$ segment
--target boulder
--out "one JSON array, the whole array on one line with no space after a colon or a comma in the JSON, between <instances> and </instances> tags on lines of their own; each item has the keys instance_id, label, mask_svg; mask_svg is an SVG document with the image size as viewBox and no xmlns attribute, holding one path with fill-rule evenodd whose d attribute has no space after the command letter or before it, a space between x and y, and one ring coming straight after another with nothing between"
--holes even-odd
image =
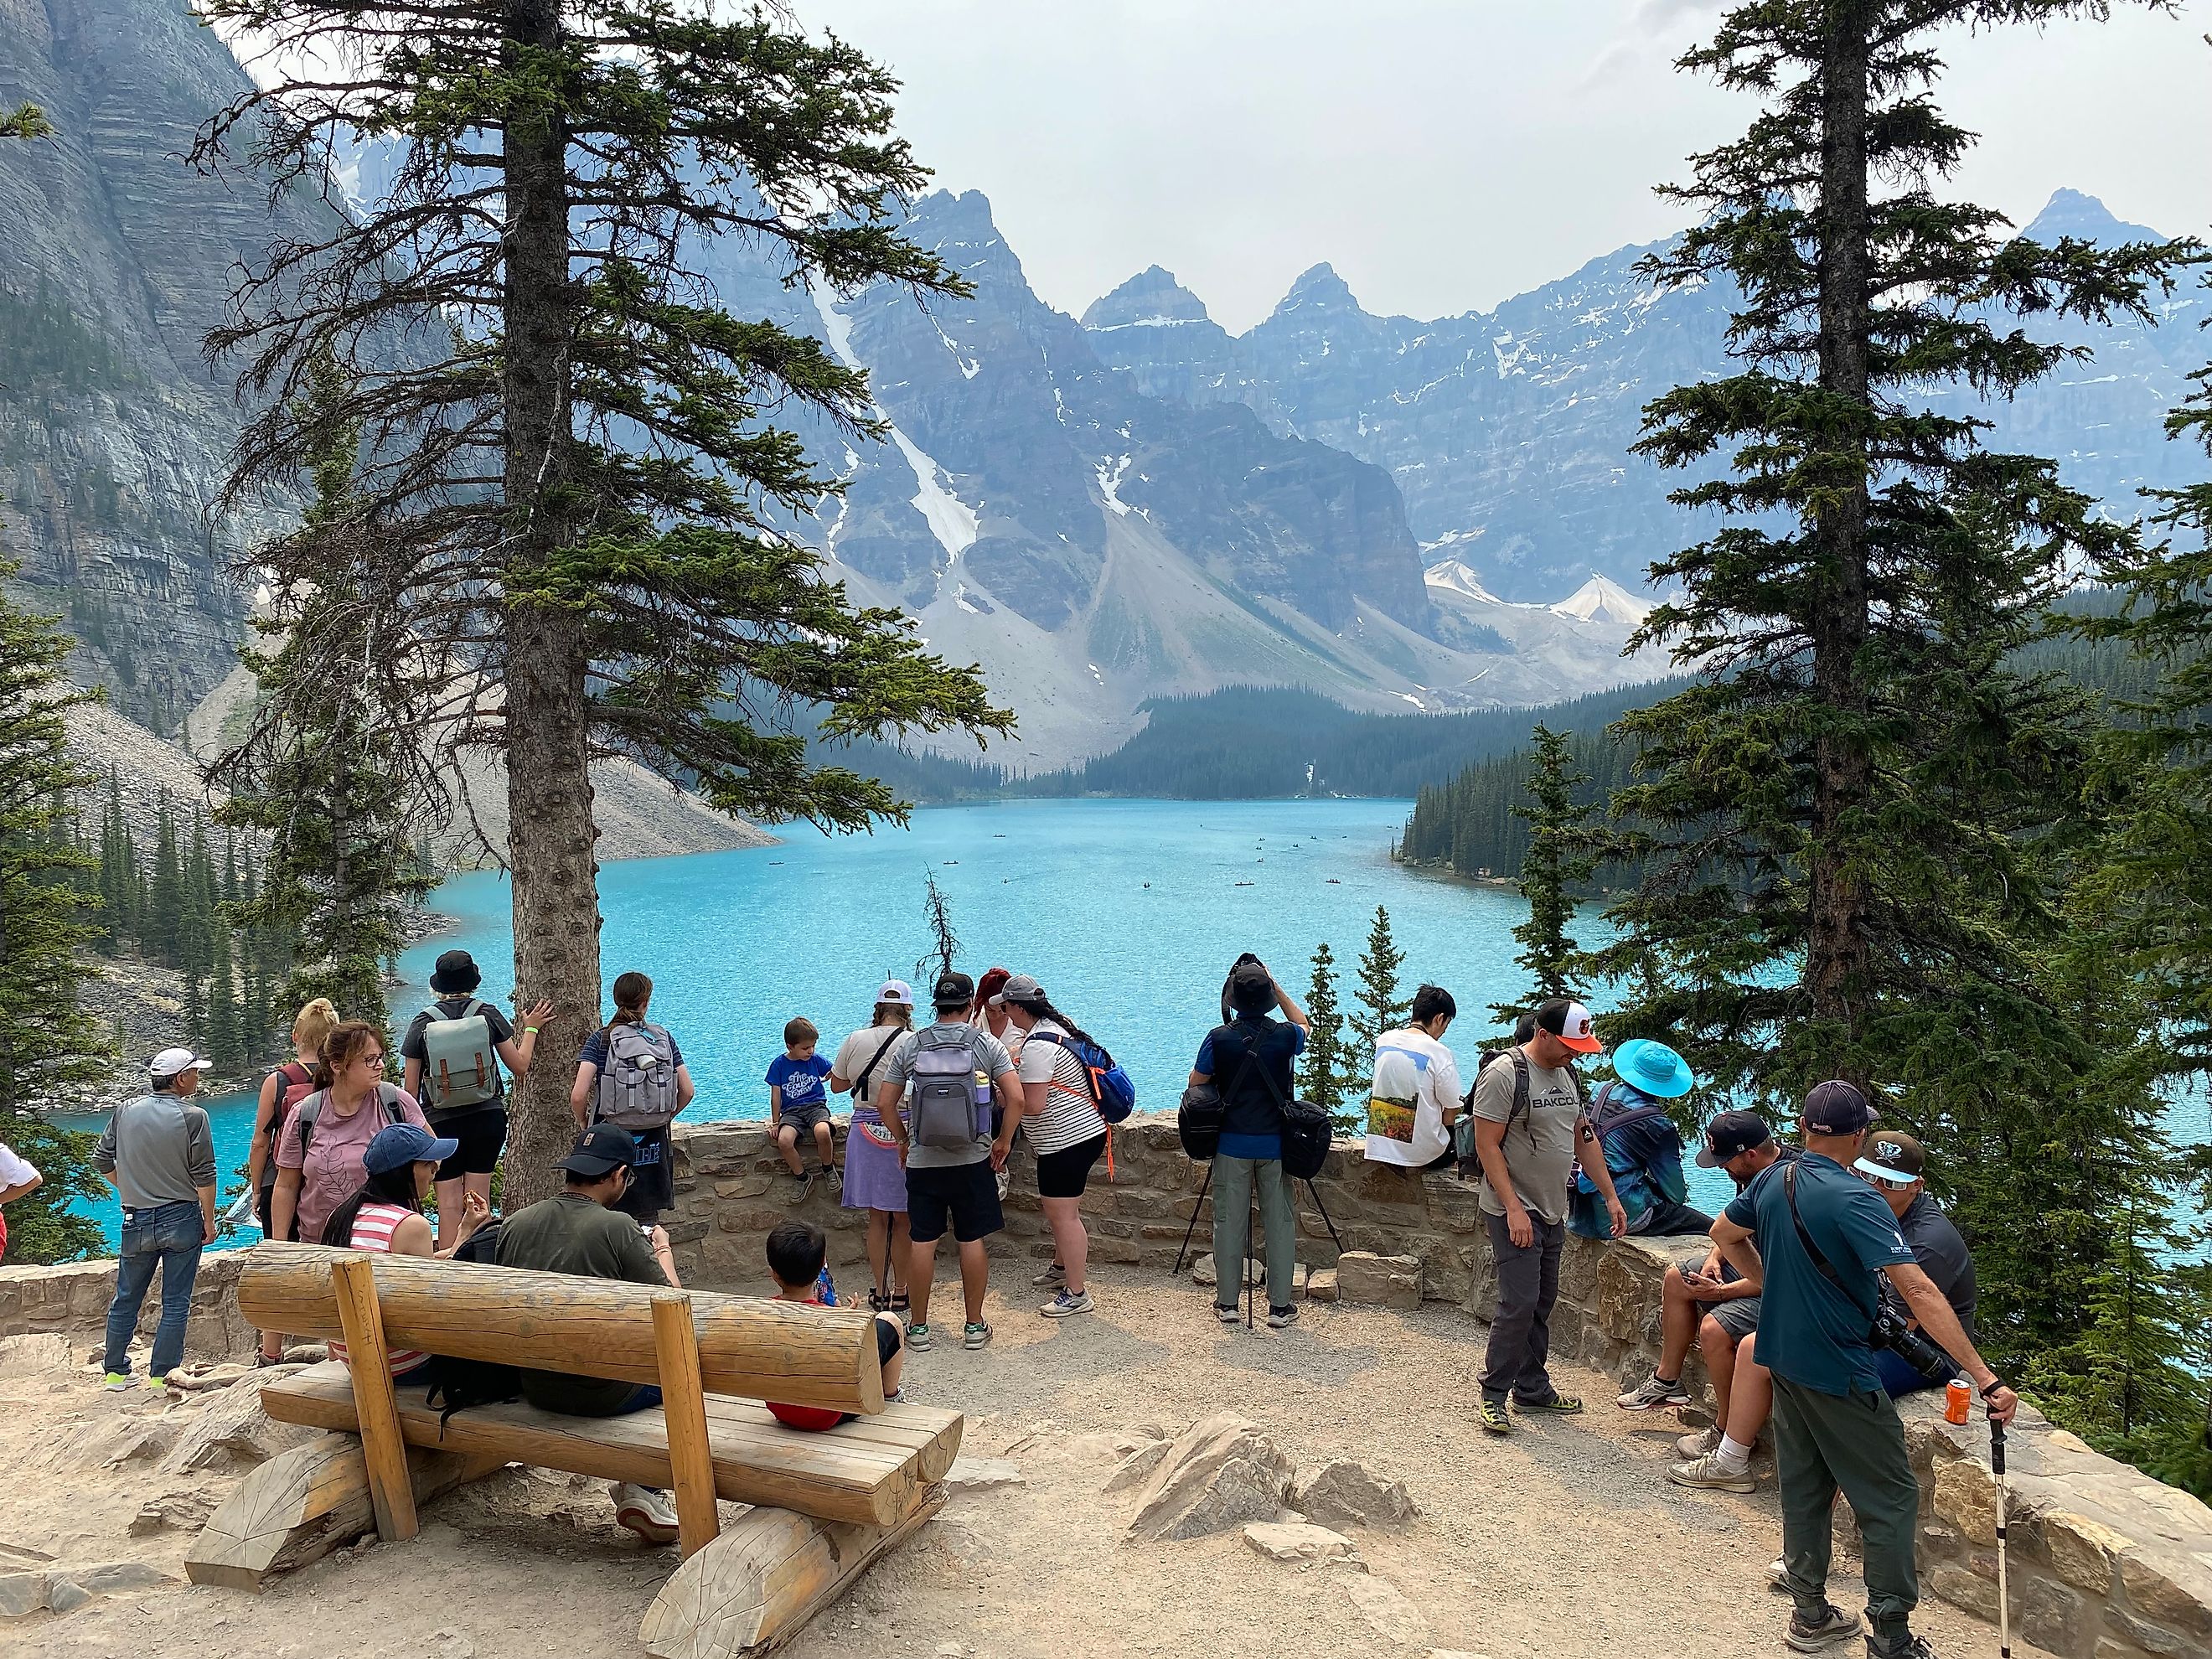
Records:
<instances>
[{"instance_id":1,"label":"boulder","mask_svg":"<svg viewBox=\"0 0 2212 1659\"><path fill-rule=\"evenodd\" d=\"M93 1600L93 1593L70 1577L57 1574L49 1577L46 1586L46 1603L50 1611L64 1614Z\"/></svg>"},{"instance_id":2,"label":"boulder","mask_svg":"<svg viewBox=\"0 0 2212 1659\"><path fill-rule=\"evenodd\" d=\"M1352 1555L1354 1548L1350 1540L1323 1527L1303 1523L1255 1522L1245 1525L1243 1534L1249 1546L1267 1559L1283 1562L1321 1560Z\"/></svg>"},{"instance_id":3,"label":"boulder","mask_svg":"<svg viewBox=\"0 0 2212 1659\"><path fill-rule=\"evenodd\" d=\"M1333 1303L1338 1300L1338 1273L1335 1268L1313 1270L1307 1281L1305 1289L1308 1298L1319 1302Z\"/></svg>"},{"instance_id":4,"label":"boulder","mask_svg":"<svg viewBox=\"0 0 2212 1659\"><path fill-rule=\"evenodd\" d=\"M1425 1619L1415 1604L1388 1580L1370 1577L1347 1578L1347 1591L1362 1619L1376 1632L1390 1641L1408 1644L1425 1641L1428 1633Z\"/></svg>"},{"instance_id":5,"label":"boulder","mask_svg":"<svg viewBox=\"0 0 2212 1659\"><path fill-rule=\"evenodd\" d=\"M1180 1540L1232 1531L1251 1522L1272 1522L1283 1504L1294 1471L1290 1460L1252 1423L1228 1412L1202 1419L1170 1443L1141 1492L1138 1512L1127 1532L1127 1540Z\"/></svg>"},{"instance_id":6,"label":"boulder","mask_svg":"<svg viewBox=\"0 0 2212 1659\"><path fill-rule=\"evenodd\" d=\"M47 1604L48 1574L43 1571L0 1571L0 1619L19 1618L45 1609Z\"/></svg>"},{"instance_id":7,"label":"boulder","mask_svg":"<svg viewBox=\"0 0 2212 1659\"><path fill-rule=\"evenodd\" d=\"M1218 1287L1218 1275L1215 1259L1210 1252L1198 1256L1192 1268L1192 1276L1194 1282L1202 1286ZM1248 1259L1245 1264L1245 1284L1256 1286L1264 1283L1264 1264L1257 1260Z\"/></svg>"},{"instance_id":8,"label":"boulder","mask_svg":"<svg viewBox=\"0 0 2212 1659\"><path fill-rule=\"evenodd\" d=\"M206 1491L193 1489L173 1492L145 1502L130 1523L131 1535L143 1536L169 1529L198 1533L204 1525L216 1506L214 1495Z\"/></svg>"},{"instance_id":9,"label":"boulder","mask_svg":"<svg viewBox=\"0 0 2212 1659\"><path fill-rule=\"evenodd\" d=\"M0 1376L28 1376L48 1371L66 1372L76 1369L70 1339L61 1333L46 1332L19 1334L0 1339Z\"/></svg>"},{"instance_id":10,"label":"boulder","mask_svg":"<svg viewBox=\"0 0 2212 1659\"><path fill-rule=\"evenodd\" d=\"M126 1559L72 1570L70 1577L88 1592L100 1595L119 1595L173 1584L179 1581L146 1561Z\"/></svg>"},{"instance_id":11,"label":"boulder","mask_svg":"<svg viewBox=\"0 0 2212 1659\"><path fill-rule=\"evenodd\" d=\"M1360 1463L1340 1458L1326 1463L1295 1491L1292 1504L1316 1522L1328 1527L1359 1526L1395 1530L1409 1526L1419 1512L1401 1482L1382 1483Z\"/></svg>"},{"instance_id":12,"label":"boulder","mask_svg":"<svg viewBox=\"0 0 2212 1659\"><path fill-rule=\"evenodd\" d=\"M1124 1457L1103 1490L1109 1492L1121 1491L1141 1485L1150 1478L1167 1454L1170 1443L1164 1440L1145 1442Z\"/></svg>"},{"instance_id":13,"label":"boulder","mask_svg":"<svg viewBox=\"0 0 2212 1659\"><path fill-rule=\"evenodd\" d=\"M1338 1300L1344 1302L1409 1310L1418 1309L1421 1297L1421 1270L1419 1258L1412 1256L1383 1256L1356 1250L1342 1253L1336 1264Z\"/></svg>"},{"instance_id":14,"label":"boulder","mask_svg":"<svg viewBox=\"0 0 2212 1659\"><path fill-rule=\"evenodd\" d=\"M275 1422L261 1410L258 1388L222 1389L194 1398L201 1403L159 1467L163 1473L173 1474L251 1467L316 1437L319 1431L307 1426Z\"/></svg>"}]
</instances>

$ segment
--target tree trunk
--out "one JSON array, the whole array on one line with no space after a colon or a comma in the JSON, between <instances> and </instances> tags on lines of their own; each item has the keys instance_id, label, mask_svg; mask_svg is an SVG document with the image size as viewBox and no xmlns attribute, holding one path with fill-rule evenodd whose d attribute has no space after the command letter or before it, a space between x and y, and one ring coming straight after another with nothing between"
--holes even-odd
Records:
<instances>
[{"instance_id":1,"label":"tree trunk","mask_svg":"<svg viewBox=\"0 0 2212 1659\"><path fill-rule=\"evenodd\" d=\"M1820 216L1820 384L1825 391L1863 405L1869 404L1869 180L1865 150L1869 92L1869 8L1860 0L1830 0L1823 83L1822 180ZM1816 738L1813 803L1807 981L1815 1018L1842 1023L1855 1043L1863 1012L1858 1000L1869 963L1865 878L1851 868L1854 850L1841 828L1846 816L1866 803L1871 776L1871 757L1857 733L1825 732ZM1856 663L1869 634L1867 483L1863 471L1816 520L1814 541L1820 561L1810 617L1814 695L1827 717L1856 723L1868 707ZM1844 466L1866 452L1862 431L1835 441L1829 465Z\"/></svg>"},{"instance_id":2,"label":"tree trunk","mask_svg":"<svg viewBox=\"0 0 2212 1659\"><path fill-rule=\"evenodd\" d=\"M580 617L515 590L554 565L571 534L569 346L572 330L564 132L557 110L518 102L506 125L504 159L509 218L506 241L502 382L510 593L506 624L506 749L517 1006L549 998L555 1007L538 1041L537 1064L514 1091L503 1198L507 1213L558 1189L555 1164L573 1137L567 1098L574 1058L598 1015L600 989L594 839L588 769L586 661ZM552 53L561 42L558 0L509 0L504 21L511 71L525 56ZM558 82L544 70L525 82Z\"/></svg>"}]
</instances>

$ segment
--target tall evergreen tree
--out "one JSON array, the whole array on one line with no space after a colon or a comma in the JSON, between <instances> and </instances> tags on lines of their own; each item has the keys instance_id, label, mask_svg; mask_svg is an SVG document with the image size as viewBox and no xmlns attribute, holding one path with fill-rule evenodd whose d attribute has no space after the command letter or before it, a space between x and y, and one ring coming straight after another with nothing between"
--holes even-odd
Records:
<instances>
[{"instance_id":1,"label":"tall evergreen tree","mask_svg":"<svg viewBox=\"0 0 2212 1659\"><path fill-rule=\"evenodd\" d=\"M362 429L351 537L312 526L258 551L277 616L303 639L302 672L385 680L374 707L408 710L399 757L431 794L459 750L504 752L518 995L554 1004L546 1042L570 1051L598 1015L601 981L589 758L612 750L684 779L724 809L854 829L904 810L888 787L841 767L811 765L795 717L809 706L831 738L957 727L983 734L1011 729L975 672L944 665L896 612L851 610L811 552L772 530L773 510L811 507L838 487L762 416L789 400L877 437L864 380L814 339L720 310L700 272L708 244L733 235L769 250L793 279L844 293L886 279L927 294L961 284L896 231L897 204L925 176L889 130L891 80L848 45L808 34L767 8L725 18L698 0L518 0L492 8L419 0L213 0L204 15L230 37L266 43L262 85L207 124L194 154L208 167L249 160L278 188L330 189L334 144L389 140L396 170L388 194L318 237L282 243L247 277L210 350L245 360L240 386L262 410L240 439L228 498L293 483L341 430ZM559 1068L544 1066L516 1091L509 1202L542 1196L570 1123ZM320 652L307 598L338 588L396 633L391 648L366 661ZM328 357L348 388L331 407L307 398L313 363Z\"/></svg>"},{"instance_id":2,"label":"tall evergreen tree","mask_svg":"<svg viewBox=\"0 0 2212 1659\"><path fill-rule=\"evenodd\" d=\"M5 1265L42 1265L87 1259L108 1253L104 1231L89 1208L107 1198L109 1190L93 1166L94 1137L53 1123L33 1111L0 1111L0 1139L40 1171L43 1185L8 1206Z\"/></svg>"},{"instance_id":3,"label":"tall evergreen tree","mask_svg":"<svg viewBox=\"0 0 2212 1659\"><path fill-rule=\"evenodd\" d=\"M1402 1026L1410 1014L1410 998L1401 995L1397 975L1405 957L1395 943L1387 908L1378 905L1364 950L1357 965L1358 994L1348 1023L1356 1041L1345 1052L1345 1072L1357 1078L1373 1063L1375 1045L1381 1036Z\"/></svg>"},{"instance_id":4,"label":"tall evergreen tree","mask_svg":"<svg viewBox=\"0 0 2212 1659\"><path fill-rule=\"evenodd\" d=\"M1328 1111L1340 1131L1364 1133L1365 1112L1363 1103L1346 1104L1369 1080L1358 1073L1346 1044L1345 1016L1340 1011L1338 984L1332 947L1326 940L1317 945L1311 959L1312 974L1304 1005L1310 1030L1296 1076L1298 1095Z\"/></svg>"},{"instance_id":5,"label":"tall evergreen tree","mask_svg":"<svg viewBox=\"0 0 2212 1659\"><path fill-rule=\"evenodd\" d=\"M81 1097L102 1074L107 1049L99 1023L80 1012L77 989L87 971L76 959L99 931L83 918L88 902L73 879L93 861L56 836L63 791L86 789L97 781L70 761L66 746L65 711L91 699L69 684L62 672L71 643L50 617L27 613L0 587L0 1122L12 1122L20 1109L59 1104ZM0 584L20 568L0 559Z\"/></svg>"},{"instance_id":6,"label":"tall evergreen tree","mask_svg":"<svg viewBox=\"0 0 2212 1659\"><path fill-rule=\"evenodd\" d=\"M2105 8L2058 0L1763 0L1729 9L1712 41L1681 61L1764 104L1743 138L1694 158L1694 182L1668 193L1700 210L1701 224L1646 266L1662 284L1723 281L1739 295L1731 340L1741 373L1678 388L1649 407L1641 452L1674 467L1726 455L1729 469L1674 498L1722 517L1714 534L1654 566L1654 579L1682 589L1638 633L1706 678L1624 723L1648 775L1615 803L1643 824L1644 883L1614 913L1624 935L1600 960L1614 975L1649 967L1665 990L1623 1026L1668 1029L1717 1087L1790 1098L1817 1078L1843 1074L1885 1093L1899 1081L1901 1056L1955 1034L1980 975L2008 975L1991 957L1991 920L2044 905L2043 893L2008 889L2018 848L1926 762L1945 745L1999 755L2011 769L1975 775L1989 788L2009 788L2033 761L2003 742L2019 686L1990 677L1960 722L1934 720L1956 665L1943 631L2034 605L2069 562L2115 557L2129 538L2042 459L1983 449L1984 421L1931 402L1945 386L2007 396L2080 353L1998 326L2002 314L2147 319L2175 252L2008 238L1998 214L1936 197L1972 142L1932 106L1937 30L2036 23ZM1956 578L1968 565L2002 580L1978 592Z\"/></svg>"},{"instance_id":7,"label":"tall evergreen tree","mask_svg":"<svg viewBox=\"0 0 2212 1659\"><path fill-rule=\"evenodd\" d=\"M1568 930L1577 910L1576 891L1590 880L1598 865L1598 847L1589 824L1595 809L1577 793L1587 780L1574 764L1569 737L1540 722L1534 727L1534 754L1527 789L1529 803L1512 807L1512 814L1530 825L1528 848L1522 862L1516 887L1529 906L1529 915L1512 933L1524 948L1515 962L1530 975L1528 990L1519 1003L1494 1005L1492 1012L1507 1025L1546 1000L1576 994L1572 981L1580 953Z\"/></svg>"},{"instance_id":8,"label":"tall evergreen tree","mask_svg":"<svg viewBox=\"0 0 2212 1659\"><path fill-rule=\"evenodd\" d=\"M184 865L179 852L175 822L165 795L159 804L153 867L147 883L143 910L143 948L149 957L171 967L179 965L185 895Z\"/></svg>"}]
</instances>

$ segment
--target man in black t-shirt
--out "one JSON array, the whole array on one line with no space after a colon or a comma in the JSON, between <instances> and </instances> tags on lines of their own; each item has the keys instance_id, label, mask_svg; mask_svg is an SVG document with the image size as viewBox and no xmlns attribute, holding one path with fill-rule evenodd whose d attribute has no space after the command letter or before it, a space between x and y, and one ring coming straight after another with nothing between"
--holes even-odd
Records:
<instances>
[{"instance_id":1,"label":"man in black t-shirt","mask_svg":"<svg viewBox=\"0 0 2212 1659\"><path fill-rule=\"evenodd\" d=\"M1265 1237L1270 1328L1285 1328L1297 1319L1294 1294L1296 1222L1291 1188L1281 1164L1282 1104L1293 1094L1292 1062L1304 1048L1308 1031L1308 1017L1261 962L1247 953L1232 969L1224 994L1224 1012L1233 1016L1204 1039L1188 1079L1192 1086L1214 1083L1224 1106L1224 1121L1212 1166L1216 1316L1224 1324L1234 1323L1250 1241L1250 1212L1256 1197ZM1283 1024L1268 1018L1272 1010L1283 1013Z\"/></svg>"},{"instance_id":2,"label":"man in black t-shirt","mask_svg":"<svg viewBox=\"0 0 2212 1659\"><path fill-rule=\"evenodd\" d=\"M1852 1168L1885 1199L1919 1266L1950 1305L1970 1340L1973 1338L1978 1291L1971 1254L1960 1233L1924 1189L1925 1152L1915 1138L1902 1132L1878 1127ZM1877 1348L1874 1359L1886 1390L1893 1397L1936 1385L1890 1350ZM1884 1304L1900 1318L1910 1318L1909 1311L1884 1280L1880 1287Z\"/></svg>"},{"instance_id":3,"label":"man in black t-shirt","mask_svg":"<svg viewBox=\"0 0 2212 1659\"><path fill-rule=\"evenodd\" d=\"M523 1012L520 1036L501 1009L474 996L482 975L470 952L456 949L440 955L428 983L437 1000L414 1016L399 1046L404 1066L403 1088L416 1097L437 1136L455 1139L459 1148L436 1171L439 1249L454 1243L467 1193L489 1202L491 1177L502 1148L507 1127L504 1082L494 1066L487 1098L450 1108L441 1103L434 1079L426 1079L426 1030L433 1019L458 1020L474 1014L483 1020L496 1057L519 1083L531 1069L539 1025L552 1012L552 1003L543 1000Z\"/></svg>"}]
</instances>

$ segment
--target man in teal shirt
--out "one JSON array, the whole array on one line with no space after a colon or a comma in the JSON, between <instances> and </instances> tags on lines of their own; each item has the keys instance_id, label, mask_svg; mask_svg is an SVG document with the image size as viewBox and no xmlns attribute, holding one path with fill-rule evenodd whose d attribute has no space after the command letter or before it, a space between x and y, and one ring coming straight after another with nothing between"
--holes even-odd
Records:
<instances>
[{"instance_id":1,"label":"man in teal shirt","mask_svg":"<svg viewBox=\"0 0 2212 1659\"><path fill-rule=\"evenodd\" d=\"M1909 1464L1901 1421L1877 1371L1869 1340L1884 1273L1929 1337L1942 1347L1978 1387L1992 1418L2009 1423L2019 1401L1982 1360L1942 1292L1920 1268L1887 1204L1849 1168L1859 1156L1875 1118L1858 1087L1838 1079L1816 1085L1804 1102L1802 1156L1770 1166L1729 1204L1711 1231L1717 1245L1764 1297L1754 1357L1772 1373L1774 1425L1788 1585L1796 1605L1786 1640L1796 1651L1814 1651L1856 1638L1862 1622L1826 1601L1833 1499L1839 1487L1850 1502L1863 1533L1870 1659L1933 1659L1932 1650L1908 1628L1918 1597L1914 1538L1920 1489Z\"/></svg>"}]
</instances>

